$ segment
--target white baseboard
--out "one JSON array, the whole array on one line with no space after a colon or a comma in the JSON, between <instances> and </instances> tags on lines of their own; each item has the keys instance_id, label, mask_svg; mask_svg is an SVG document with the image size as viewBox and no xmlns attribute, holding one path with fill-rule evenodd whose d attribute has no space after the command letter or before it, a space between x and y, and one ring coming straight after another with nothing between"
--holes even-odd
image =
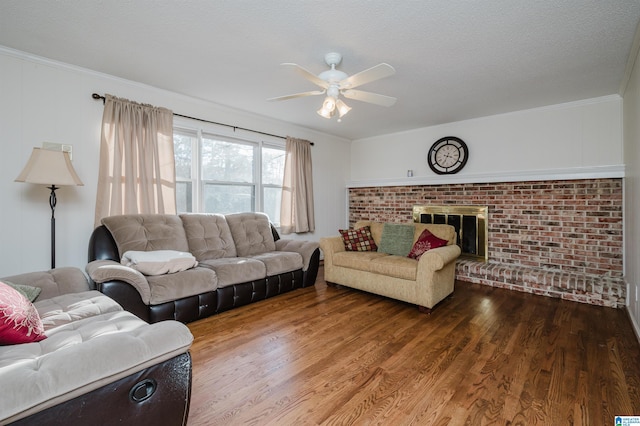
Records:
<instances>
[{"instance_id":1,"label":"white baseboard","mask_svg":"<svg viewBox=\"0 0 640 426\"><path fill-rule=\"evenodd\" d=\"M640 344L640 325L636 319L632 314L630 310L626 306L625 310L626 309L628 315L633 329L635 333L637 339Z\"/></svg>"}]
</instances>

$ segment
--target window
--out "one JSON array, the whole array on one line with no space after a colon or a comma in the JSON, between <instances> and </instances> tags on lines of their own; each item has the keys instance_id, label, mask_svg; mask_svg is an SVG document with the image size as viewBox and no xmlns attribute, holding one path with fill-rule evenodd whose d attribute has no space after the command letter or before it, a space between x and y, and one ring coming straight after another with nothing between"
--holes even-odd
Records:
<instances>
[{"instance_id":1,"label":"window","mask_svg":"<svg viewBox=\"0 0 640 426\"><path fill-rule=\"evenodd\" d=\"M274 225L279 226L280 210L285 153L284 141L256 141L217 134L201 129L192 129L174 126L174 144L176 168L176 187L177 209L179 213L190 212L219 213L223 214L250 211L260 211L266 213Z\"/></svg>"}]
</instances>

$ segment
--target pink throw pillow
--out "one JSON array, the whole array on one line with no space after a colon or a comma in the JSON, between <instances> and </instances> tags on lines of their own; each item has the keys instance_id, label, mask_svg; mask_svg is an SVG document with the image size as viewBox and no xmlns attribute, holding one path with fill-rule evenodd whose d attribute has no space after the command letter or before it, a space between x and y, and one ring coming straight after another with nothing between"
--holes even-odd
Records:
<instances>
[{"instance_id":1,"label":"pink throw pillow","mask_svg":"<svg viewBox=\"0 0 640 426\"><path fill-rule=\"evenodd\" d=\"M34 305L22 294L5 283L0 282L0 345L6 345L35 342L45 339L43 324Z\"/></svg>"},{"instance_id":2,"label":"pink throw pillow","mask_svg":"<svg viewBox=\"0 0 640 426\"><path fill-rule=\"evenodd\" d=\"M426 252L431 249L447 245L447 240L440 239L434 235L429 231L425 229L420 236L413 246L408 256L409 257L417 260Z\"/></svg>"}]
</instances>

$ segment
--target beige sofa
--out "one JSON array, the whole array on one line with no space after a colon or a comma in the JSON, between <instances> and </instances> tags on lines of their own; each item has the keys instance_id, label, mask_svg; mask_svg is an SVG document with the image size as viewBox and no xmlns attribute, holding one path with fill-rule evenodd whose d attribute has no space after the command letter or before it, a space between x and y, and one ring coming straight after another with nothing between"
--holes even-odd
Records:
<instances>
[{"instance_id":1,"label":"beige sofa","mask_svg":"<svg viewBox=\"0 0 640 426\"><path fill-rule=\"evenodd\" d=\"M424 229L428 229L433 235L447 241L447 245L429 250L417 260L403 256L392 255L376 251L346 251L341 236L321 238L320 246L324 254L324 277L328 284L338 284L418 305L421 310L429 312L435 305L453 292L455 277L455 262L462 250L455 244L456 239L455 230L451 225L411 223L414 227L413 244L418 238ZM370 227L372 236L376 244L380 247L385 223L368 221L358 221L353 228Z\"/></svg>"},{"instance_id":2,"label":"beige sofa","mask_svg":"<svg viewBox=\"0 0 640 426\"><path fill-rule=\"evenodd\" d=\"M41 292L33 302L44 328L45 339L36 342L0 345L0 424L32 425L147 424L180 425L186 424L191 388L191 359L188 351L194 338L185 325L176 321L148 324L125 310L112 299L92 289L82 271L76 268L58 268L48 271L27 273L0 279L4 283L40 288Z\"/></svg>"}]
</instances>

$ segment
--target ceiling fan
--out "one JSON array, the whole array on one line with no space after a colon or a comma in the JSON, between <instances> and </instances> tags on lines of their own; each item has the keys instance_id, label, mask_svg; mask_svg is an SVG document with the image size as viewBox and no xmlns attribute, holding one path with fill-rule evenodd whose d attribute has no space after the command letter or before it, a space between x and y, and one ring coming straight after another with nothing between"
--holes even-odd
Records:
<instances>
[{"instance_id":1,"label":"ceiling fan","mask_svg":"<svg viewBox=\"0 0 640 426\"><path fill-rule=\"evenodd\" d=\"M391 65L384 63L379 64L373 67L350 76L335 68L342 61L342 54L333 52L325 55L325 62L332 68L321 73L317 76L306 69L294 63L282 63L283 66L290 67L301 76L322 88L322 90L316 90L267 99L271 101L277 101L309 96L327 94L321 108L316 112L321 116L328 119L332 118L337 112L339 116L339 120L352 109L339 98L339 94L346 98L388 107L396 103L396 98L374 93L353 89L367 83L393 75L396 71Z\"/></svg>"}]
</instances>

